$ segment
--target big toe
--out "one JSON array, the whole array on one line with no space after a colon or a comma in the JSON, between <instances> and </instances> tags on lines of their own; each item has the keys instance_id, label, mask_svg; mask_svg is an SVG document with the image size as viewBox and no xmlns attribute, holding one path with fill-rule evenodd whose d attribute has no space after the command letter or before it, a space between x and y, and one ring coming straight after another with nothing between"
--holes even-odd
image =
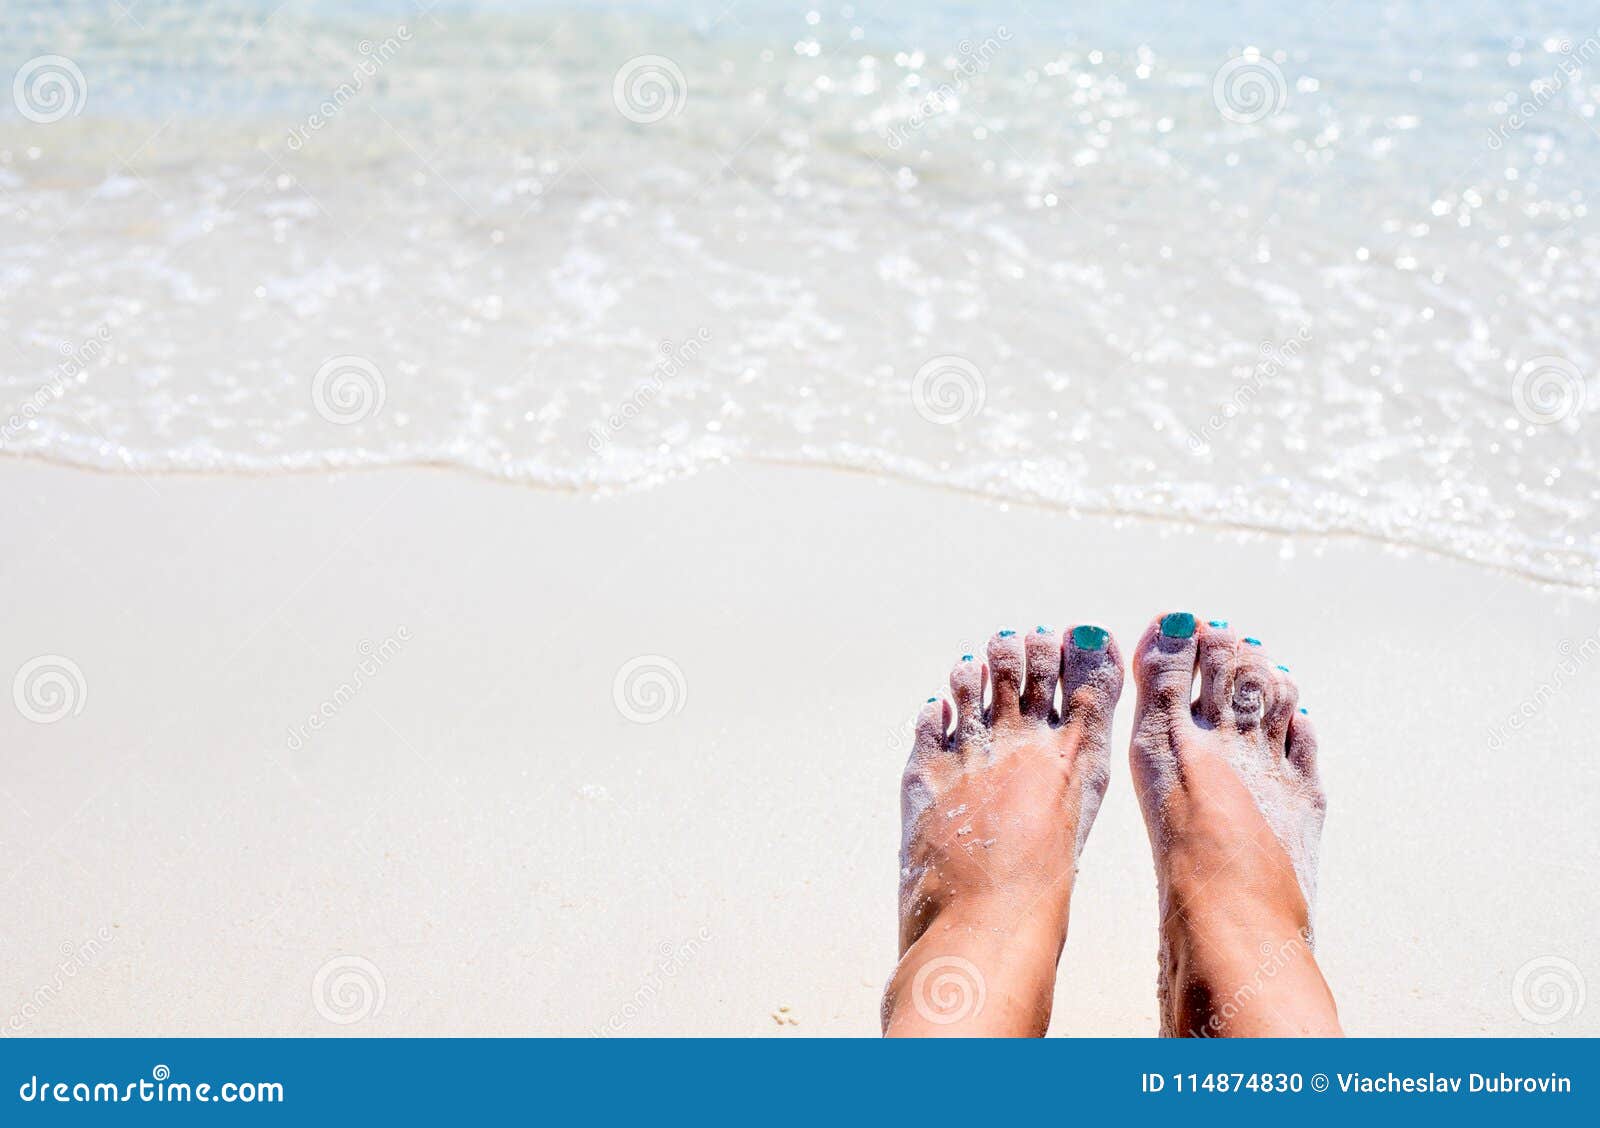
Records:
<instances>
[{"instance_id":1,"label":"big toe","mask_svg":"<svg viewBox=\"0 0 1600 1128\"><path fill-rule=\"evenodd\" d=\"M1081 623L1068 631L1063 647L1061 665L1061 714L1064 725L1103 735L1108 731L1123 685L1123 665L1121 653L1113 636L1102 627Z\"/></svg>"},{"instance_id":2,"label":"big toe","mask_svg":"<svg viewBox=\"0 0 1600 1128\"><path fill-rule=\"evenodd\" d=\"M1138 693L1137 711L1141 721L1158 721L1172 725L1191 725L1190 709L1199 644L1197 620L1190 612L1170 612L1154 620L1142 635L1135 654L1134 672Z\"/></svg>"}]
</instances>

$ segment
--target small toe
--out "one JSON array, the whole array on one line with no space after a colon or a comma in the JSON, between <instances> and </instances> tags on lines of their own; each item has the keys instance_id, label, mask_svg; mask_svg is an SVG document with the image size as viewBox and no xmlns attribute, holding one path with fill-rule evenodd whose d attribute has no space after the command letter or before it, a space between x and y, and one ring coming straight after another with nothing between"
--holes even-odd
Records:
<instances>
[{"instance_id":1,"label":"small toe","mask_svg":"<svg viewBox=\"0 0 1600 1128\"><path fill-rule=\"evenodd\" d=\"M1318 774L1317 763L1318 743L1314 725L1304 709L1295 709L1290 715L1286 738L1286 751L1288 762L1303 777L1309 781L1316 781Z\"/></svg>"},{"instance_id":2,"label":"small toe","mask_svg":"<svg viewBox=\"0 0 1600 1128\"><path fill-rule=\"evenodd\" d=\"M1206 726L1216 728L1228 720L1238 650L1240 645L1238 637L1221 620L1212 620L1198 630L1198 662L1201 678L1201 686L1199 696L1195 703L1195 711Z\"/></svg>"},{"instance_id":3,"label":"small toe","mask_svg":"<svg viewBox=\"0 0 1600 1128\"><path fill-rule=\"evenodd\" d=\"M949 704L944 699L936 697L929 699L920 711L915 722L915 733L911 759L915 761L930 759L948 750L947 736L951 714Z\"/></svg>"},{"instance_id":4,"label":"small toe","mask_svg":"<svg viewBox=\"0 0 1600 1128\"><path fill-rule=\"evenodd\" d=\"M1281 748L1286 747L1292 721L1298 714L1298 688L1287 666L1277 664L1272 671L1273 680L1263 722L1263 726L1273 747Z\"/></svg>"},{"instance_id":5,"label":"small toe","mask_svg":"<svg viewBox=\"0 0 1600 1128\"><path fill-rule=\"evenodd\" d=\"M1081 624L1070 629L1063 649L1061 667L1062 702L1061 711L1063 722L1069 724L1083 721L1103 727L1109 725L1123 686L1123 661L1117 643L1109 631L1095 625Z\"/></svg>"},{"instance_id":6,"label":"small toe","mask_svg":"<svg viewBox=\"0 0 1600 1128\"><path fill-rule=\"evenodd\" d=\"M1140 712L1154 708L1169 714L1174 721L1191 721L1190 709L1198 647L1197 623L1193 615L1186 612L1173 612L1160 617L1149 626L1141 638L1136 652L1134 671L1140 697Z\"/></svg>"},{"instance_id":7,"label":"small toe","mask_svg":"<svg viewBox=\"0 0 1600 1128\"><path fill-rule=\"evenodd\" d=\"M983 706L984 688L987 672L984 664L971 655L964 655L953 668L950 675L950 684L956 711L956 731L959 736L984 726Z\"/></svg>"},{"instance_id":8,"label":"small toe","mask_svg":"<svg viewBox=\"0 0 1600 1128\"><path fill-rule=\"evenodd\" d=\"M1051 718L1062 664L1062 638L1055 632L1041 625L1027 636L1025 644L1026 676L1021 702L1022 714L1032 720L1045 721Z\"/></svg>"},{"instance_id":9,"label":"small toe","mask_svg":"<svg viewBox=\"0 0 1600 1128\"><path fill-rule=\"evenodd\" d=\"M1020 716L1020 697L1024 680L1026 663L1023 639L1013 630L1002 630L989 639L987 653L992 696L990 705L992 720L1000 724L1015 722Z\"/></svg>"}]
</instances>

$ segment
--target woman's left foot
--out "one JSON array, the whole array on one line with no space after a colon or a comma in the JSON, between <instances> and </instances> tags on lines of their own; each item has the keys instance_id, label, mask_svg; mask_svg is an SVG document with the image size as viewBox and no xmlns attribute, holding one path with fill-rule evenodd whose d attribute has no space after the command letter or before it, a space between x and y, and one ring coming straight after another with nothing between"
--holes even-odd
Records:
<instances>
[{"instance_id":1,"label":"woman's left foot","mask_svg":"<svg viewBox=\"0 0 1600 1128\"><path fill-rule=\"evenodd\" d=\"M1079 625L1062 636L1042 627L1026 635L1004 630L990 640L986 658L964 655L949 677L955 708L940 698L931 699L918 716L915 745L903 779L900 899L900 961L884 995L882 1024L887 1035L1043 1035L1049 1022L1056 969L1067 934L1068 912L1079 855L1107 787L1111 720L1124 681L1121 656L1108 631ZM992 702L984 707L985 687L992 686Z\"/></svg>"}]
</instances>

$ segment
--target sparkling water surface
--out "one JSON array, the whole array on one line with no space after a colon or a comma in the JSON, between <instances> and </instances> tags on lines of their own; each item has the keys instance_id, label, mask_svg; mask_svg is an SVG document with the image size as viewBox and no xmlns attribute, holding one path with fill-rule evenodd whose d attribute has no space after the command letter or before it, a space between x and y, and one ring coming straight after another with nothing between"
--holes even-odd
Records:
<instances>
[{"instance_id":1,"label":"sparkling water surface","mask_svg":"<svg viewBox=\"0 0 1600 1128\"><path fill-rule=\"evenodd\" d=\"M1344 532L1442 552L1546 580L1599 588L1600 240L1590 208L1600 170L1600 11L1569 3L1174 4L777 4L762 0L674 4L29 2L0 10L0 329L0 451L117 470L270 471L433 462L532 483L594 490L655 483L723 461L759 458L858 468L1053 505L1275 530Z\"/></svg>"}]
</instances>

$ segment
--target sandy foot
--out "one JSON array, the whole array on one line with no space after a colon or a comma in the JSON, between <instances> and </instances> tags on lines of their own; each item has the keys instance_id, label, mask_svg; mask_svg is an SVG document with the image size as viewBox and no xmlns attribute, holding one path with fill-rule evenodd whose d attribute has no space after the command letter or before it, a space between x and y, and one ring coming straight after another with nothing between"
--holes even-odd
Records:
<instances>
[{"instance_id":1,"label":"sandy foot","mask_svg":"<svg viewBox=\"0 0 1600 1128\"><path fill-rule=\"evenodd\" d=\"M1158 989L1164 1034L1172 1036L1326 1034L1340 1031L1333 1001L1314 958L1311 910L1326 799L1317 772L1317 739L1288 668L1273 661L1256 638L1238 636L1222 621L1201 622L1179 611L1153 621L1139 642L1133 664L1138 693L1130 760L1155 858L1161 918Z\"/></svg>"},{"instance_id":2,"label":"sandy foot","mask_svg":"<svg viewBox=\"0 0 1600 1128\"><path fill-rule=\"evenodd\" d=\"M918 717L915 745L903 778L899 964L885 994L882 1016L886 1034L1043 1034L1048 1025L1056 967L1066 938L1069 906L1079 855L1107 787L1110 725L1123 681L1121 656L1109 632L1084 624L1061 635L1042 627L1024 635L1004 630L989 640L986 662L965 654L949 676L955 706L932 697ZM985 707L985 686L992 686L992 701Z\"/></svg>"}]
</instances>

